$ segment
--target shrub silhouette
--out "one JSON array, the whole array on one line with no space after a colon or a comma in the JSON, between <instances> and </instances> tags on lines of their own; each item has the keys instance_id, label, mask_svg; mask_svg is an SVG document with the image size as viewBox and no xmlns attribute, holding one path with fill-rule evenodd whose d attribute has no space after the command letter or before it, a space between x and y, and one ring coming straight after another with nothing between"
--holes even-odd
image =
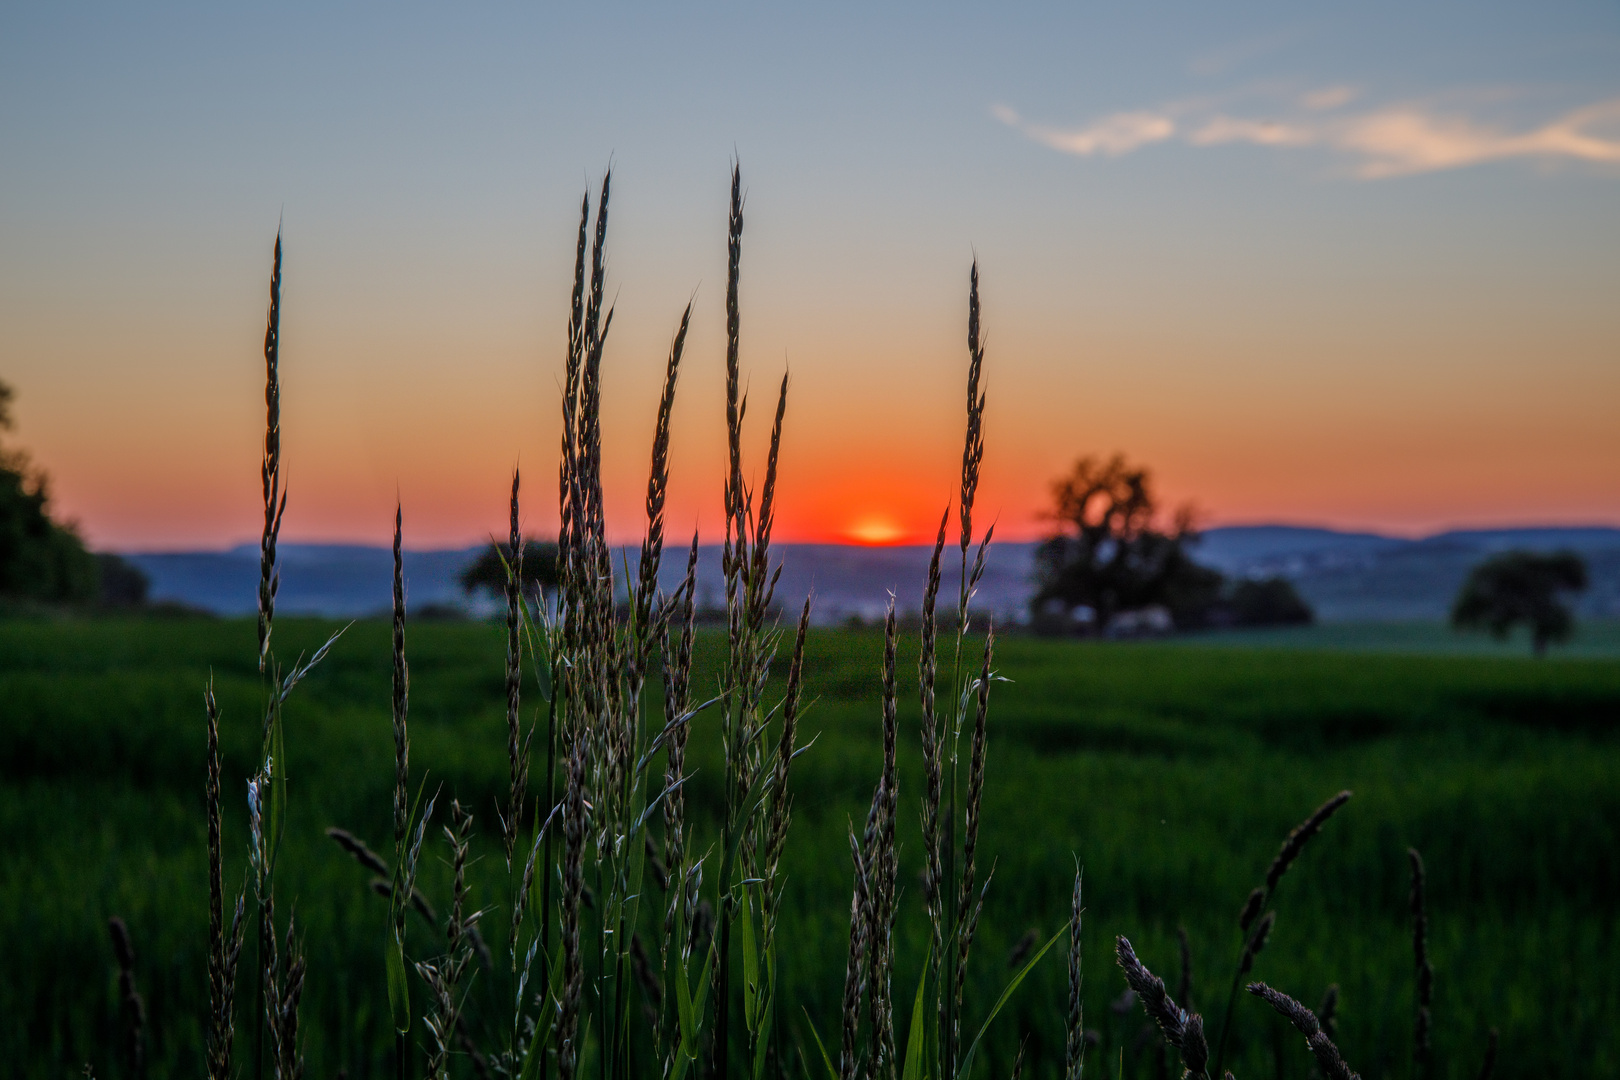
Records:
<instances>
[{"instance_id":1,"label":"shrub silhouette","mask_svg":"<svg viewBox=\"0 0 1620 1080\"><path fill-rule=\"evenodd\" d=\"M1289 580L1282 577L1272 577L1265 579L1240 581L1232 590L1230 605L1234 623L1241 626L1305 625L1314 621L1314 614Z\"/></svg>"}]
</instances>

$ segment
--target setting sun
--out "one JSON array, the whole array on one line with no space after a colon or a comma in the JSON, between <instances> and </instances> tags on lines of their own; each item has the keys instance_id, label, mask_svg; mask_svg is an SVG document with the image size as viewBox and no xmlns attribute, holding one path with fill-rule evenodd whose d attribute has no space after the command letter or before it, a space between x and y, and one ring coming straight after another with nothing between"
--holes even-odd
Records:
<instances>
[{"instance_id":1,"label":"setting sun","mask_svg":"<svg viewBox=\"0 0 1620 1080\"><path fill-rule=\"evenodd\" d=\"M857 519L844 530L844 536L851 542L862 545L877 546L894 544L904 539L906 534L904 529L889 516L878 514L871 514Z\"/></svg>"}]
</instances>

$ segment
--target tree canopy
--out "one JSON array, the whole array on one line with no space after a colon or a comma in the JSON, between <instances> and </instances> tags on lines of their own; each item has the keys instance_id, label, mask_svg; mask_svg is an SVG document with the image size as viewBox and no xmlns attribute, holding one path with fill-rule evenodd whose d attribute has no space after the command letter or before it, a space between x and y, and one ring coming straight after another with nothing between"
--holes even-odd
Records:
<instances>
[{"instance_id":1,"label":"tree canopy","mask_svg":"<svg viewBox=\"0 0 1620 1080\"><path fill-rule=\"evenodd\" d=\"M1500 640L1521 623L1530 628L1533 653L1543 656L1549 643L1566 640L1574 627L1573 613L1561 595L1581 591L1587 587L1587 569L1580 555L1568 550L1548 553L1514 550L1494 555L1473 568L1455 600L1451 614L1452 625L1460 629L1484 629Z\"/></svg>"},{"instance_id":2,"label":"tree canopy","mask_svg":"<svg viewBox=\"0 0 1620 1080\"><path fill-rule=\"evenodd\" d=\"M1219 572L1193 562L1187 549L1198 540L1190 509L1183 507L1166 527L1157 525L1158 506L1149 470L1129 463L1122 454L1103 460L1089 456L1078 459L1070 474L1052 483L1053 508L1047 515L1056 529L1036 550L1038 589L1032 601L1037 611L1055 602L1070 610L1082 606L1091 609L1093 629L1102 633L1119 613L1157 605L1168 609L1178 628L1201 624L1220 595L1223 578Z\"/></svg>"}]
</instances>

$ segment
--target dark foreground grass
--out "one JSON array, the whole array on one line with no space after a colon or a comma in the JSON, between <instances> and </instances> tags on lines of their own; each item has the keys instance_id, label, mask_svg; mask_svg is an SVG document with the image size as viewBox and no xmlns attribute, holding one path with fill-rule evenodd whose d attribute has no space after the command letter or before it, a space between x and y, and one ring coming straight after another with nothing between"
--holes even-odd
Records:
<instances>
[{"instance_id":1,"label":"dark foreground grass","mask_svg":"<svg viewBox=\"0 0 1620 1080\"><path fill-rule=\"evenodd\" d=\"M997 863L970 983L968 1025L974 1027L1008 976L1007 955L1031 928L1048 937L1066 920L1075 859L1085 867L1086 1025L1097 1033L1088 1075L1162 1076L1140 1006L1114 1011L1124 980L1111 960L1113 935L1128 934L1146 963L1176 986L1178 925L1187 928L1193 955L1192 1001L1216 1035L1238 952L1237 913L1288 829L1341 787L1357 792L1281 883L1276 929L1253 975L1313 1006L1330 982L1341 986L1339 1044L1363 1076L1410 1076L1413 1000L1406 847L1417 846L1427 859L1436 1077L1477 1076L1490 1026L1502 1029L1497 1076L1596 1076L1620 1073L1620 946L1613 927L1620 890L1620 661L1502 660L1003 640L992 725L981 861ZM150 1075L199 1075L207 995L203 684L212 671L224 715L227 877L239 881L245 862L245 784L259 746L253 622L0 622L0 1055L8 1075L61 1077L89 1063L103 1080L127 1075L108 916L128 921L148 1014ZM352 628L288 708L286 731L291 800L280 892L307 935L306 1052L311 1077L378 1075L392 1041L382 963L388 905L323 831L342 824L384 851L392 829L388 626L366 622ZM879 765L878 633L827 632L808 642L806 733L822 735L795 768L781 975L781 1059L789 1075L824 1076L808 1025L835 1033L849 923L847 821L863 815ZM501 630L477 624L413 624L410 641L413 763L478 814L474 903L493 906L504 891L494 808L507 784ZM1062 958L1049 956L996 1027L978 1074L1004 1077L1022 1040L1027 1075L1055 1075L1062 1065L1067 988ZM908 1012L924 946L917 809L920 789L914 642L900 669L913 675L901 712L901 880L896 996ZM1241 1079L1309 1076L1305 1044L1267 1006L1239 1000L1230 1065ZM691 804L699 822L714 819L719 753L713 723L700 718L693 731ZM498 967L475 978L473 996L505 996L499 914L485 920ZM280 620L278 652L315 648L330 624ZM442 840L424 866L424 888L443 905L448 877ZM252 1024L238 1025L239 1074L252 1077ZM703 638L697 667L712 673L724 642ZM237 1001L252 1008L245 977Z\"/></svg>"}]
</instances>

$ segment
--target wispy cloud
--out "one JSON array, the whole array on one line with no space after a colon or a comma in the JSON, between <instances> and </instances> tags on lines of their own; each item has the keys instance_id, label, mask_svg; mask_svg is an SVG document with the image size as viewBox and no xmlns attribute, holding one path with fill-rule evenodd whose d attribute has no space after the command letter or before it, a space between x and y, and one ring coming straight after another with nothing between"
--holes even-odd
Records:
<instances>
[{"instance_id":1,"label":"wispy cloud","mask_svg":"<svg viewBox=\"0 0 1620 1080\"><path fill-rule=\"evenodd\" d=\"M1070 129L1030 122L1005 105L993 109L998 119L1045 146L1077 156L1120 156L1157 142L1176 140L1198 148L1236 144L1289 148L1317 147L1349 158L1352 175L1368 180L1461 168L1506 159L1570 160L1620 165L1620 98L1608 99L1574 110L1529 130L1512 131L1422 104L1389 105L1356 112L1343 109L1359 96L1354 87L1334 86L1311 91L1278 106L1273 115L1235 116L1195 102L1111 114L1082 127Z\"/></svg>"},{"instance_id":2,"label":"wispy cloud","mask_svg":"<svg viewBox=\"0 0 1620 1080\"><path fill-rule=\"evenodd\" d=\"M1515 134L1476 124L1465 118L1433 116L1415 108L1391 108L1351 120L1338 135L1342 148L1365 155L1359 174L1372 179L1462 167L1495 160L1521 157L1568 158L1591 162L1620 163L1620 138L1606 138L1592 131L1596 126L1620 122L1620 99L1613 99L1573 111L1535 130Z\"/></svg>"},{"instance_id":3,"label":"wispy cloud","mask_svg":"<svg viewBox=\"0 0 1620 1080\"><path fill-rule=\"evenodd\" d=\"M1112 114L1081 130L1063 130L1025 122L1014 110L999 105L994 112L1003 122L1018 128L1030 137L1054 149L1081 156L1097 154L1120 156L1152 143L1170 138L1176 133L1175 120L1161 113L1143 111Z\"/></svg>"},{"instance_id":4,"label":"wispy cloud","mask_svg":"<svg viewBox=\"0 0 1620 1080\"><path fill-rule=\"evenodd\" d=\"M1197 146L1210 146L1238 142L1243 142L1266 146L1307 146L1319 141L1316 132L1307 127L1276 121L1247 119L1219 115L1212 117L1189 135L1188 141Z\"/></svg>"},{"instance_id":5,"label":"wispy cloud","mask_svg":"<svg viewBox=\"0 0 1620 1080\"><path fill-rule=\"evenodd\" d=\"M1360 92L1354 87L1340 85L1321 88L1304 94L1299 103L1305 108L1313 111L1339 108L1358 97Z\"/></svg>"}]
</instances>

